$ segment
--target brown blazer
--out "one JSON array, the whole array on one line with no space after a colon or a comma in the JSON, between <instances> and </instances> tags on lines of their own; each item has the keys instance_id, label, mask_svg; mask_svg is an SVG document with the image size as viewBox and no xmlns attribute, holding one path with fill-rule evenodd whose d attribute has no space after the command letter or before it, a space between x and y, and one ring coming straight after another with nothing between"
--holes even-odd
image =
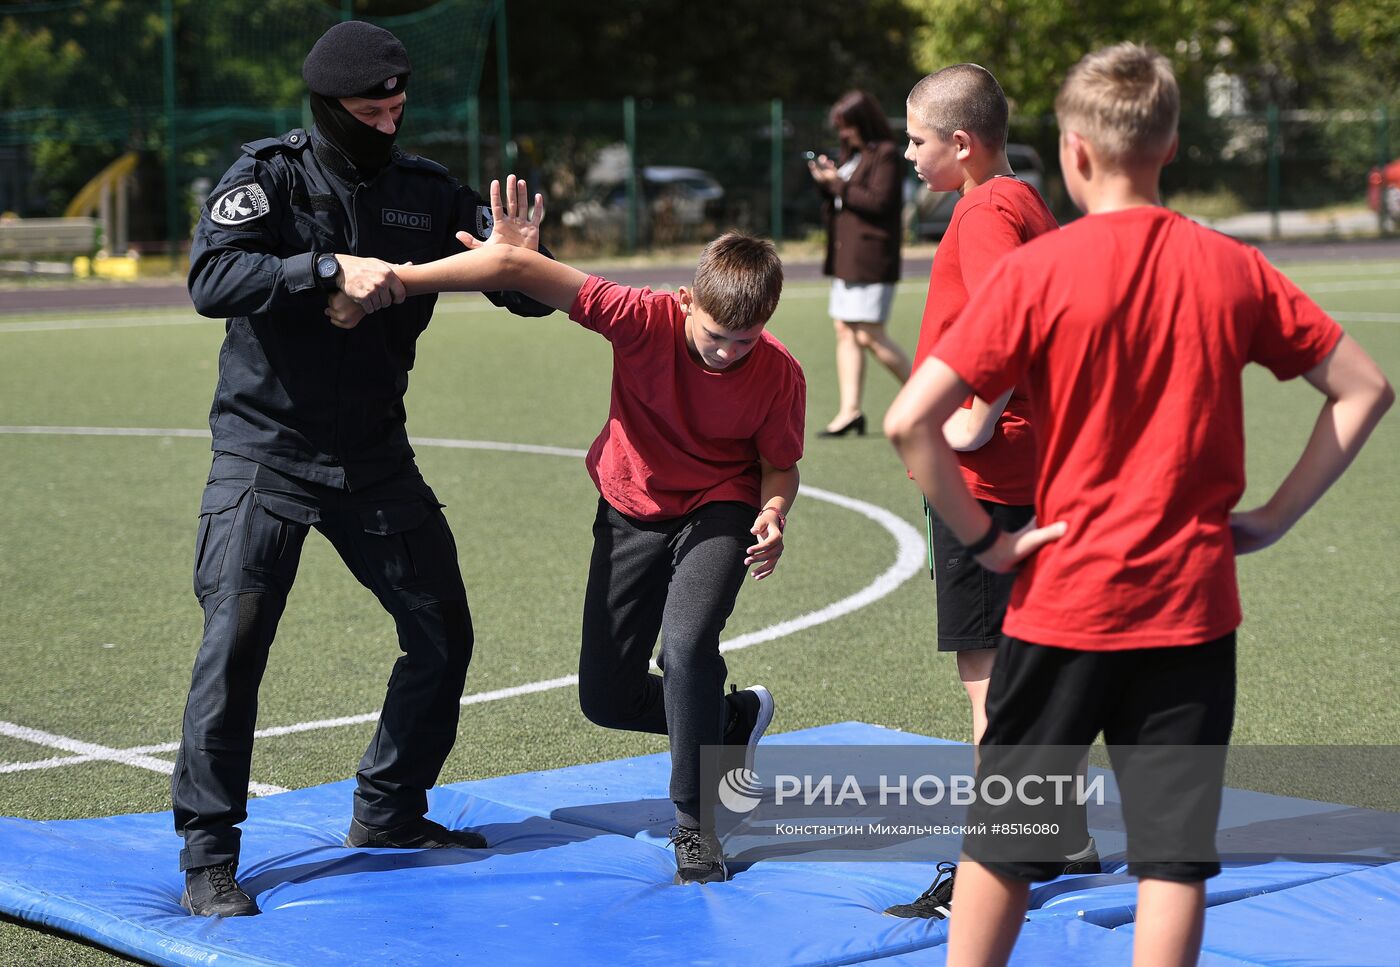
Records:
<instances>
[{"instance_id":1,"label":"brown blazer","mask_svg":"<svg viewBox=\"0 0 1400 967\"><path fill-rule=\"evenodd\" d=\"M837 187L843 205L838 211L834 204L834 195L822 185L817 186L825 197L824 218L827 230L827 247L823 273L850 283L894 282L900 278L902 227L902 203L903 163L896 142L872 142L862 150L860 163L850 179Z\"/></svg>"}]
</instances>

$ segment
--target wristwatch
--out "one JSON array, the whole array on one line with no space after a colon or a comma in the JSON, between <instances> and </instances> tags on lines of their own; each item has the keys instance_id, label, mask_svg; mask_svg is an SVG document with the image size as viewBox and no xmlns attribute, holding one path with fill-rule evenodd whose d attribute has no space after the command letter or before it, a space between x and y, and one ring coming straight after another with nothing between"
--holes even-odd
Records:
<instances>
[{"instance_id":1,"label":"wristwatch","mask_svg":"<svg viewBox=\"0 0 1400 967\"><path fill-rule=\"evenodd\" d=\"M324 290L332 290L337 288L336 280L341 270L340 264L334 254L325 253L314 256L314 273L319 287Z\"/></svg>"}]
</instances>

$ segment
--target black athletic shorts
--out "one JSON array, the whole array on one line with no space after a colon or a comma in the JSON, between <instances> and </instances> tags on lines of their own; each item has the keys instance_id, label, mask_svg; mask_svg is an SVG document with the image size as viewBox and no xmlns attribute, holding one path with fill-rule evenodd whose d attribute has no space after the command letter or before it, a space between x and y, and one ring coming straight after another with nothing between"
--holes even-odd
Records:
<instances>
[{"instance_id":1,"label":"black athletic shorts","mask_svg":"<svg viewBox=\"0 0 1400 967\"><path fill-rule=\"evenodd\" d=\"M985 774L1012 777L1072 774L1081 756L1101 732L1108 747L1126 825L1128 870L1134 876L1185 882L1203 881L1221 871L1215 844L1226 751L1232 729L1235 699L1235 632L1203 644L1110 651L1089 651L1039 645L1005 637L999 647L987 694L988 727L980 744L979 786ZM1026 880L1047 880L1059 875L1066 850L1079 849L1083 844L1025 840L1024 845L1005 838L1006 823L1032 823L1042 835L1050 824L1068 825L1051 805L1028 806L1017 797L1005 805L992 805L980 797L968 810L969 825L985 824L989 832L965 837L964 853L1004 875ZM990 831L999 824L1003 835Z\"/></svg>"},{"instance_id":2,"label":"black athletic shorts","mask_svg":"<svg viewBox=\"0 0 1400 967\"><path fill-rule=\"evenodd\" d=\"M1016 577L1016 573L1001 574L982 568L947 526L924 502L930 541L930 569L936 584L937 606L937 648L941 653L996 648L1000 639L1002 623ZM1016 532L1034 517L1034 506L1008 505L978 500L1004 532Z\"/></svg>"}]
</instances>

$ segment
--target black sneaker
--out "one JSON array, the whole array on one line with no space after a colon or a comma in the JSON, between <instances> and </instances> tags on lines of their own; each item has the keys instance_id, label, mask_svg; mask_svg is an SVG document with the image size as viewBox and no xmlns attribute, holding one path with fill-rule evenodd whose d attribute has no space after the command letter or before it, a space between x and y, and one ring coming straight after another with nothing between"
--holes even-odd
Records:
<instances>
[{"instance_id":1,"label":"black sneaker","mask_svg":"<svg viewBox=\"0 0 1400 967\"><path fill-rule=\"evenodd\" d=\"M885 915L901 918L947 919L950 915L956 867L954 863L945 861L937 864L937 877L930 887L912 903L894 905L884 911Z\"/></svg>"},{"instance_id":2,"label":"black sneaker","mask_svg":"<svg viewBox=\"0 0 1400 967\"><path fill-rule=\"evenodd\" d=\"M355 848L435 849L453 848L484 849L488 846L486 838L471 830L450 830L439 824L423 817L402 825L388 829L368 826L353 818L344 841L345 846Z\"/></svg>"},{"instance_id":3,"label":"black sneaker","mask_svg":"<svg viewBox=\"0 0 1400 967\"><path fill-rule=\"evenodd\" d=\"M676 826L670 832L669 842L675 847L677 870L673 882L677 885L696 883L722 882L729 878L719 842L713 833L706 833L692 827Z\"/></svg>"},{"instance_id":4,"label":"black sneaker","mask_svg":"<svg viewBox=\"0 0 1400 967\"><path fill-rule=\"evenodd\" d=\"M1100 856L1097 852L1095 842L1091 839L1085 850L1068 858L1062 871L1062 875L1098 874L1103 872Z\"/></svg>"},{"instance_id":5,"label":"black sneaker","mask_svg":"<svg viewBox=\"0 0 1400 967\"><path fill-rule=\"evenodd\" d=\"M261 912L254 900L239 886L234 875L235 863L231 862L191 869L185 872L185 888L180 901L181 905L196 916L215 916L228 917L257 915Z\"/></svg>"},{"instance_id":6,"label":"black sneaker","mask_svg":"<svg viewBox=\"0 0 1400 967\"><path fill-rule=\"evenodd\" d=\"M724 737L724 745L746 746L744 768L752 772L755 750L760 739L772 721L775 705L770 692L763 685L753 685L741 691L731 684L731 692L726 698L732 711L732 715Z\"/></svg>"}]
</instances>

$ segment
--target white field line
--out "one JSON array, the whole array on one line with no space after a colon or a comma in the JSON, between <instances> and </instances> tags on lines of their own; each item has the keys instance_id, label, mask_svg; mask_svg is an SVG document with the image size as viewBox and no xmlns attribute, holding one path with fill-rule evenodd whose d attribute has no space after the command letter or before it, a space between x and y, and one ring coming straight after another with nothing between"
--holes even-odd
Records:
<instances>
[{"instance_id":1,"label":"white field line","mask_svg":"<svg viewBox=\"0 0 1400 967\"><path fill-rule=\"evenodd\" d=\"M80 755L86 760L105 760L118 762L169 774L174 770L172 763L141 754L81 741L32 728L0 720L0 735Z\"/></svg>"},{"instance_id":2,"label":"white field line","mask_svg":"<svg viewBox=\"0 0 1400 967\"><path fill-rule=\"evenodd\" d=\"M1400 274L1400 262L1381 262L1350 264L1340 264L1320 263L1290 266L1285 262L1278 268L1291 278L1298 276L1317 276L1321 277L1385 275Z\"/></svg>"},{"instance_id":3,"label":"white field line","mask_svg":"<svg viewBox=\"0 0 1400 967\"><path fill-rule=\"evenodd\" d=\"M1353 322L1385 322L1389 323L1400 322L1400 313L1350 312L1333 312L1328 314L1335 320L1342 323Z\"/></svg>"},{"instance_id":4,"label":"white field line","mask_svg":"<svg viewBox=\"0 0 1400 967\"><path fill-rule=\"evenodd\" d=\"M780 304L784 301L795 298L803 299L812 298L828 298L830 293L830 283L804 280L785 287ZM915 292L922 294L927 292L928 281L925 277L916 279L907 279L896 284L896 293L901 294Z\"/></svg>"},{"instance_id":5,"label":"white field line","mask_svg":"<svg viewBox=\"0 0 1400 967\"><path fill-rule=\"evenodd\" d=\"M125 317L121 319L0 324L0 336L7 332L40 331L192 325L220 321L198 318L163 320L147 317ZM1324 283L1304 285L1305 290L1334 292L1357 291L1364 289L1386 290L1400 287L1400 280L1390 281L1375 280L1364 285L1349 283ZM1399 313L1332 312L1332 316L1339 321L1393 322L1400 321ZM788 291L787 298L815 298L828 296L827 288L809 288L805 290ZM916 284L908 283L902 284L898 292L923 291L923 282ZM136 435L188 435L181 431L171 431L166 434L131 434ZM456 310L449 307L437 310L438 315ZM425 445L457 446L449 443L429 443ZM473 312L478 310L464 307L461 311ZM497 449L509 449L508 445L499 445ZM548 448L542 448L538 452L547 452Z\"/></svg>"},{"instance_id":6,"label":"white field line","mask_svg":"<svg viewBox=\"0 0 1400 967\"><path fill-rule=\"evenodd\" d=\"M1321 293L1332 293L1366 291L1387 291L1400 289L1400 278L1388 279L1355 280L1331 282L1308 282L1299 286L1310 294Z\"/></svg>"},{"instance_id":7,"label":"white field line","mask_svg":"<svg viewBox=\"0 0 1400 967\"><path fill-rule=\"evenodd\" d=\"M78 318L48 319L20 322L0 323L0 335L14 333L208 325L225 325L225 319L204 317L193 314L169 315L156 314L107 316L105 310L97 308L92 311L100 315ZM439 304L434 315L481 313L500 310L484 300L456 300ZM789 287L786 299L826 298L830 289L823 283L797 283ZM899 285L898 292L925 291L927 281L907 281Z\"/></svg>"},{"instance_id":8,"label":"white field line","mask_svg":"<svg viewBox=\"0 0 1400 967\"><path fill-rule=\"evenodd\" d=\"M146 315L142 316L115 316L96 318L46 320L27 322L0 323L0 334L43 331L88 330L144 327L187 326L219 323L223 324L224 320L188 315L166 317Z\"/></svg>"},{"instance_id":9,"label":"white field line","mask_svg":"<svg viewBox=\"0 0 1400 967\"><path fill-rule=\"evenodd\" d=\"M210 438L210 431L196 429L168 428L56 426L0 426L0 434L13 435L50 435L136 437L165 437Z\"/></svg>"},{"instance_id":10,"label":"white field line","mask_svg":"<svg viewBox=\"0 0 1400 967\"><path fill-rule=\"evenodd\" d=\"M225 324L225 320L189 314L174 315L146 314L34 320L23 322L0 323L0 334L49 331L62 331ZM1307 291L1315 293L1366 291L1387 291L1400 288L1400 279L1381 278L1327 281L1339 275L1384 276L1400 274L1400 266L1339 265L1301 268L1287 274ZM829 288L825 282L801 281L788 286L784 299L811 299L828 297ZM496 311L496 307L485 300L454 300L437 306L434 314L469 313ZM901 294L922 293L927 290L927 280L910 278L898 283L896 291ZM95 307L92 312L100 314L108 311ZM1313 282L1306 278L1314 273L1319 277ZM167 309L157 309L155 313L164 313Z\"/></svg>"},{"instance_id":11,"label":"white field line","mask_svg":"<svg viewBox=\"0 0 1400 967\"><path fill-rule=\"evenodd\" d=\"M57 318L20 322L0 323L0 334L25 332L87 330L146 327L183 326L212 324L225 325L226 319L199 316L191 310L184 311L167 307L153 309L151 313L143 315L107 315L109 311L95 306L91 311L94 315L75 318ZM454 300L439 304L434 315L446 313L468 313L498 311L495 306L484 300Z\"/></svg>"},{"instance_id":12,"label":"white field line","mask_svg":"<svg viewBox=\"0 0 1400 967\"><path fill-rule=\"evenodd\" d=\"M70 752L76 754L42 761L50 764L42 767L36 763L15 763L0 765L0 773L23 770L8 767L18 765L28 769L66 765L81 761L108 761L149 770L168 775L173 772L174 763L130 750L122 750L81 741L0 720L0 735ZM249 792L259 796L285 792L284 788L268 784L249 782Z\"/></svg>"},{"instance_id":13,"label":"white field line","mask_svg":"<svg viewBox=\"0 0 1400 967\"><path fill-rule=\"evenodd\" d=\"M459 702L464 706L479 704L576 685L578 680L577 674L498 689L464 696ZM372 723L379 719L379 710L357 715L310 721L255 730L254 738L269 738L311 731ZM0 764L0 773L26 771L95 760L100 756L84 754L29 761ZM133 747L120 751L134 755L165 754L178 751L180 745L177 741L159 744Z\"/></svg>"},{"instance_id":14,"label":"white field line","mask_svg":"<svg viewBox=\"0 0 1400 967\"><path fill-rule=\"evenodd\" d=\"M1295 283L1309 293L1337 293L1367 291L1387 291L1400 289L1400 278L1377 278L1337 281L1307 281L1295 279ZM813 283L800 283L784 292L783 300L817 298L827 298L829 291L828 287ZM927 292L927 280L907 280L897 285L896 293Z\"/></svg>"},{"instance_id":15,"label":"white field line","mask_svg":"<svg viewBox=\"0 0 1400 967\"><path fill-rule=\"evenodd\" d=\"M790 635L840 617L880 600L922 569L924 557L923 536L914 528L885 508L816 487L803 486L802 495L861 514L888 531L897 543L896 561L865 588L822 608L720 643L721 652L735 651ZM151 756L178 751L179 743L164 743L119 750L95 745L8 723L0 723L0 734L69 752L67 756L0 764L0 774L53 768L97 760L112 761L169 774L174 764ZM96 436L209 438L208 430L177 428L0 426L0 434ZM410 441L417 446L529 453L582 459L585 450L526 444L415 437ZM576 685L579 679L573 674L464 696L460 701L463 706L487 703ZM305 722L256 730L255 738L267 738L303 732L371 723L378 719L378 711L349 716ZM250 782L250 791L259 796L284 791L278 787Z\"/></svg>"},{"instance_id":16,"label":"white field line","mask_svg":"<svg viewBox=\"0 0 1400 967\"><path fill-rule=\"evenodd\" d=\"M860 514L870 519L893 535L898 545L896 560L888 569L864 588L823 608L721 643L721 652L740 650L836 619L883 598L923 568L925 557L924 537L905 521L881 507L816 487L802 486L801 495L833 504Z\"/></svg>"}]
</instances>

